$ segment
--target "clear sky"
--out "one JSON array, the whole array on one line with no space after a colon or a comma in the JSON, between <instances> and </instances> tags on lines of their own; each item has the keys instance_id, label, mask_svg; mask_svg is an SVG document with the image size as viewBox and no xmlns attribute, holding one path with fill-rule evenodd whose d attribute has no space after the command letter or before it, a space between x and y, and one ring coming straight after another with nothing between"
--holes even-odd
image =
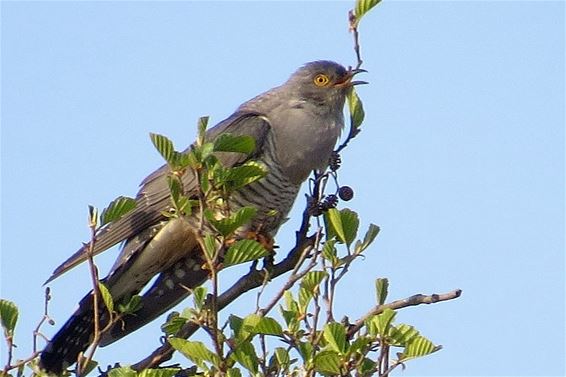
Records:
<instances>
[{"instance_id":1,"label":"clear sky","mask_svg":"<svg viewBox=\"0 0 566 377\"><path fill-rule=\"evenodd\" d=\"M365 229L370 221L383 229L364 261L356 264L340 290L338 313L355 319L374 304L374 278L389 277L391 299L463 289L463 296L456 301L402 310L397 319L414 325L444 349L435 355L409 363L404 375L510 375L564 375L564 202L565 8L560 1L385 1L364 19L361 28L363 54L370 84L359 89L367 114L362 133L344 153L340 182L353 186L357 195L348 205L360 214ZM42 315L43 283L55 267L88 239L86 216L88 203L102 207L118 195L135 195L138 183L162 162L148 139L148 132L165 133L183 148L194 139L196 118L209 114L216 123L231 113L240 103L286 79L300 64L317 59L333 59L346 65L356 63L345 19L351 2L3 2L1 12L1 128L2 195L1 296L16 302L22 311L17 332L18 358L29 355L32 330ZM50 284L54 294L50 311L58 327L43 327L49 336L65 321L90 285L84 265ZM116 361L133 363L157 346L160 321L97 353L103 365ZM298 220L291 220L277 236L282 251L291 244ZM228 309L243 316L252 307L256 295L252 292ZM108 268L117 252L113 249L98 259L102 269ZM242 271L225 271L226 286Z\"/></svg>"}]
</instances>

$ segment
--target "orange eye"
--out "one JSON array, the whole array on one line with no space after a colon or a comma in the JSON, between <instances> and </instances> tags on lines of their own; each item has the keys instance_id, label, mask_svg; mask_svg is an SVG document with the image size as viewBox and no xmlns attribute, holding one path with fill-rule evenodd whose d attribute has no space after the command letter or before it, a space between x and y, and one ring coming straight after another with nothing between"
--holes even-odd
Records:
<instances>
[{"instance_id":1,"label":"orange eye","mask_svg":"<svg viewBox=\"0 0 566 377\"><path fill-rule=\"evenodd\" d=\"M320 74L316 75L313 81L315 85L321 87L326 86L329 82L330 80L328 76L324 74Z\"/></svg>"}]
</instances>

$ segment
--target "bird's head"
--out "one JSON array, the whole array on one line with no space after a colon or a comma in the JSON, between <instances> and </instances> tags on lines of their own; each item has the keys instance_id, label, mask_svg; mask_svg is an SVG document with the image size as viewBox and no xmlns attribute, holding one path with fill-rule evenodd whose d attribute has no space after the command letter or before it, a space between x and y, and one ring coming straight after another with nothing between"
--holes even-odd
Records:
<instances>
[{"instance_id":1,"label":"bird's head","mask_svg":"<svg viewBox=\"0 0 566 377\"><path fill-rule=\"evenodd\" d=\"M353 79L356 74L367 71L360 69L347 69L338 63L323 60L307 63L296 71L287 82L285 86L291 86L296 94L302 99L312 101L322 105L327 104L338 105L341 112L345 97L348 91L352 86L360 84L366 84L366 81L354 81Z\"/></svg>"}]
</instances>

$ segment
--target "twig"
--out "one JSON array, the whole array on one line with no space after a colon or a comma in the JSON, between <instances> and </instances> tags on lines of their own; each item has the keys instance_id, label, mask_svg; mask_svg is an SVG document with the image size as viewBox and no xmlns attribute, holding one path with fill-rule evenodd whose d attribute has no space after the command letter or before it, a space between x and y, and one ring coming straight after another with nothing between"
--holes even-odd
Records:
<instances>
[{"instance_id":1,"label":"twig","mask_svg":"<svg viewBox=\"0 0 566 377\"><path fill-rule=\"evenodd\" d=\"M407 298L376 306L367 313L361 318L356 321L350 328L347 335L350 338L361 329L366 319L372 316L380 313L387 308L393 309L397 309L425 304L431 304L439 302L451 300L460 297L462 293L462 289L457 289L447 293L427 295L417 294Z\"/></svg>"}]
</instances>

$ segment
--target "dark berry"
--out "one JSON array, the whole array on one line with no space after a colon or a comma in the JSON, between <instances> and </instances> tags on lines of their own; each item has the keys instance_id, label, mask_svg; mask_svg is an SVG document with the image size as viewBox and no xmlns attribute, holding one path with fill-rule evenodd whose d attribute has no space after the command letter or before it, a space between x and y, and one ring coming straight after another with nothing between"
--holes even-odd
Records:
<instances>
[{"instance_id":1,"label":"dark berry","mask_svg":"<svg viewBox=\"0 0 566 377\"><path fill-rule=\"evenodd\" d=\"M354 192L352 188L348 186L343 186L339 188L338 194L341 200L348 201L352 199L354 195Z\"/></svg>"}]
</instances>

